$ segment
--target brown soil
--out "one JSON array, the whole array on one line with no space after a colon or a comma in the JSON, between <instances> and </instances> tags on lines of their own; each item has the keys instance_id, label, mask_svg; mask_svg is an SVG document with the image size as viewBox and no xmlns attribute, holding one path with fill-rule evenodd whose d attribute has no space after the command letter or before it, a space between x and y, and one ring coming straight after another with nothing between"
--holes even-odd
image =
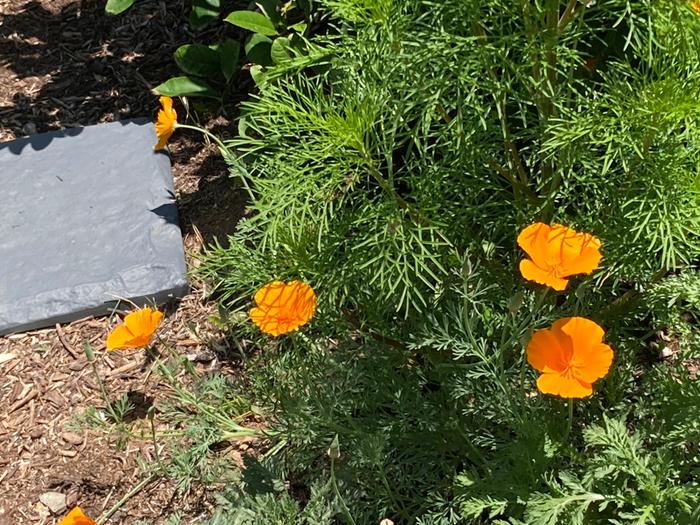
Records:
<instances>
[{"instance_id":1,"label":"brown soil","mask_svg":"<svg viewBox=\"0 0 700 525\"><path fill-rule=\"evenodd\" d=\"M130 441L122 451L115 445L113 435L91 429L74 431L75 417L90 407L103 407L100 391L81 348L89 341L96 352L98 367L113 400L127 392L141 403L140 417L168 394L141 352L105 353L105 337L118 318L89 319L54 328L0 338L0 524L56 524L60 519L39 502L39 495L49 490L67 494L69 507L77 503L95 519L145 478L136 460L153 460L155 447L148 439ZM177 73L171 54L180 44L194 41L211 42L233 29L222 24L193 36L186 25L190 2L182 0L138 1L130 11L119 17L107 17L103 12L104 1L74 0L0 0L0 142L53 129L153 115L158 102L149 89ZM206 243L232 232L245 207L245 197L227 176L227 169L214 147L205 145L198 135L179 131L171 142L173 170L184 239L189 261ZM212 496L201 488L180 494L172 482L160 480L148 485L125 505L108 523L130 524L140 520L161 524L175 509L183 513L183 524L209 513ZM159 331L159 338L178 353L196 355L224 336L207 320L217 309L207 298L204 286L194 279L191 294L169 313ZM225 136L231 126L228 118L204 119L206 126ZM219 367L210 357L197 365L202 370Z\"/></svg>"}]
</instances>

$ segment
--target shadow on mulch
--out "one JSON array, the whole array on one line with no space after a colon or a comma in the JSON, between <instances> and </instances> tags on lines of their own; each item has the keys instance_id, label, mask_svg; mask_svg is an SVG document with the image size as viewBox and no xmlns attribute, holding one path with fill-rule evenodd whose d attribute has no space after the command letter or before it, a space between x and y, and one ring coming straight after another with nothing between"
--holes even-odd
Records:
<instances>
[{"instance_id":1,"label":"shadow on mulch","mask_svg":"<svg viewBox=\"0 0 700 525\"><path fill-rule=\"evenodd\" d=\"M3 127L11 129L18 136L67 127L83 126L101 122L154 114L155 98L149 90L170 77L180 74L173 60L173 53L180 44L198 41L208 43L225 38L240 39L242 35L230 24L215 23L201 32L193 33L187 23L190 1L172 0L156 2L137 2L128 12L116 17L104 14L104 2L84 0L14 0L19 12L4 14L0 28L0 65L13 80L0 86L0 111Z\"/></svg>"},{"instance_id":2,"label":"shadow on mulch","mask_svg":"<svg viewBox=\"0 0 700 525\"><path fill-rule=\"evenodd\" d=\"M198 32L192 32L187 23L191 4L190 0L167 0L156 2L138 2L127 12L119 16L109 16L104 13L104 1L84 0L12 0L0 23L0 140L54 130L147 116L153 117L157 109L157 99L150 90L170 77L181 74L173 61L173 53L181 44L193 42L211 43L226 38L242 40L245 35L229 24L218 22ZM233 232L245 206L245 196L228 177L228 169L215 148L205 148L201 135L180 131L171 145L181 227L186 238L193 233L199 237L193 244L210 244L215 238L225 244L227 235ZM207 127L226 138L230 129L230 121L223 116L206 123ZM243 2L225 2L224 14L229 8L244 7ZM241 94L248 88L249 78L241 76ZM179 115L185 116L184 107L177 105Z\"/></svg>"},{"instance_id":3,"label":"shadow on mulch","mask_svg":"<svg viewBox=\"0 0 700 525\"><path fill-rule=\"evenodd\" d=\"M177 171L177 184L179 197L177 202L182 233L186 240L186 247L190 249L202 245L206 246L212 244L215 240L225 247L228 242L227 236L233 233L238 222L246 213L245 208L248 201L248 194L234 179L230 178L228 168L217 148L213 144L203 148L201 136L189 132L179 137L176 144L171 150L172 163L180 168ZM188 239L192 239L193 243L187 243ZM225 133L218 134L225 137Z\"/></svg>"}]
</instances>

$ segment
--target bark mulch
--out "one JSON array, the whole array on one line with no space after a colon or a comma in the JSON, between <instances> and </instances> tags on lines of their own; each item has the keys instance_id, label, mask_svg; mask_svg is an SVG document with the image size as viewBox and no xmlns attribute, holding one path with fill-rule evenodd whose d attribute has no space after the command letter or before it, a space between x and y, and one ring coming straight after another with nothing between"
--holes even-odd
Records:
<instances>
[{"instance_id":1,"label":"bark mulch","mask_svg":"<svg viewBox=\"0 0 700 525\"><path fill-rule=\"evenodd\" d=\"M123 450L116 446L115 437L87 426L76 426L76 419L90 407L103 407L102 397L82 348L89 341L97 355L97 365L113 400L126 393L137 403L136 417L144 418L147 408L169 393L152 369L143 352L104 352L104 340L119 318L114 318L87 319L61 326L0 338L0 524L56 524L60 518L39 501L39 495L52 490L66 495L69 508L76 503L95 518L129 492L144 476L136 461L151 461L156 453L150 440L131 439ZM157 99L149 89L177 73L171 54L181 44L194 41L212 42L230 29L221 24L194 36L187 27L190 1L178 0L138 1L129 12L119 17L108 17L103 13L104 1L70 0L0 0L0 142L45 131L156 114ZM215 237L223 240L244 212L245 195L231 183L226 167L213 146L206 146L198 135L179 131L171 142L175 185L188 261ZM221 366L207 348L226 339L208 319L217 312L203 284L192 280L192 293L168 312L158 336L177 352L201 359L197 366L204 372ZM210 512L212 497L200 488L181 494L170 481L156 481L132 498L108 523L130 524L140 520L161 524L174 509L183 513L183 523L191 523ZM205 125L225 137L231 126L225 116L206 120Z\"/></svg>"}]
</instances>

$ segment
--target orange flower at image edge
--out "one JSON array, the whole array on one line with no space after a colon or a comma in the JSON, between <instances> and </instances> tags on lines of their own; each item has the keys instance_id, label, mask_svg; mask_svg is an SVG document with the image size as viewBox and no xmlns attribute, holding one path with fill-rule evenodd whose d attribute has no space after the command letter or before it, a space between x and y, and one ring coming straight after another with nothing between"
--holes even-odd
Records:
<instances>
[{"instance_id":1,"label":"orange flower at image edge","mask_svg":"<svg viewBox=\"0 0 700 525\"><path fill-rule=\"evenodd\" d=\"M162 108L158 113L157 120L155 125L158 141L154 149L156 151L164 148L177 127L177 114L172 105L172 98L163 95L159 100Z\"/></svg>"},{"instance_id":2,"label":"orange flower at image edge","mask_svg":"<svg viewBox=\"0 0 700 525\"><path fill-rule=\"evenodd\" d=\"M292 281L285 283L281 281L273 281L260 289L255 295L254 299L257 306L250 311L251 320L264 332L276 336L293 331L305 324L313 317L317 304L315 292L310 286L300 281Z\"/></svg>"},{"instance_id":3,"label":"orange flower at image edge","mask_svg":"<svg viewBox=\"0 0 700 525\"><path fill-rule=\"evenodd\" d=\"M520 263L520 272L524 278L550 287L559 291L566 289L569 277L578 274L589 274L598 268L602 256L600 252L601 243L597 238L587 233L581 233L562 225L556 224L549 225L542 223L535 223L525 228L518 236L517 241L520 247L526 252L530 259L523 259Z\"/></svg>"},{"instance_id":4,"label":"orange flower at image edge","mask_svg":"<svg viewBox=\"0 0 700 525\"><path fill-rule=\"evenodd\" d=\"M696 14L700 15L700 0L698 0L691 2L691 4L690 4L692 8L696 13Z\"/></svg>"},{"instance_id":5,"label":"orange flower at image edge","mask_svg":"<svg viewBox=\"0 0 700 525\"><path fill-rule=\"evenodd\" d=\"M141 348L147 346L150 342L163 316L162 312L146 307L130 313L124 319L123 324L116 327L109 335L106 344L108 350Z\"/></svg>"},{"instance_id":6,"label":"orange flower at image edge","mask_svg":"<svg viewBox=\"0 0 700 525\"><path fill-rule=\"evenodd\" d=\"M97 525L95 521L85 515L79 507L74 507L57 525Z\"/></svg>"},{"instance_id":7,"label":"orange flower at image edge","mask_svg":"<svg viewBox=\"0 0 700 525\"><path fill-rule=\"evenodd\" d=\"M542 373L537 381L537 387L542 393L555 395L565 398L583 398L592 394L592 383L607 374L613 359L613 349L603 342L604 331L599 325L588 319L580 317L558 319L550 329L539 330L534 333L527 347L527 357L529 364Z\"/></svg>"}]
</instances>

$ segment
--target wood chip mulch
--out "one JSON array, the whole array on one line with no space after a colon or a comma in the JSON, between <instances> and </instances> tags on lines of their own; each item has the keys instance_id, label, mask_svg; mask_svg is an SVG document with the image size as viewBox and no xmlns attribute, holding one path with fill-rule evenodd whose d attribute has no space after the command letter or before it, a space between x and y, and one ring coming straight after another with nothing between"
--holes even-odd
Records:
<instances>
[{"instance_id":1,"label":"wood chip mulch","mask_svg":"<svg viewBox=\"0 0 700 525\"><path fill-rule=\"evenodd\" d=\"M120 320L115 318L86 319L65 325L0 338L0 525L31 524L48 525L57 523L61 518L38 499L41 494L53 491L65 495L68 508L77 503L95 519L144 478L136 460L151 460L155 452L149 440L130 440L122 451L116 446L114 435L75 423L88 407L104 407L100 391L82 348L88 341L97 354L97 365L113 400L126 393L141 403L136 412L160 401L168 394L142 352L106 352L103 344L110 329ZM196 41L212 42L232 28L216 27L194 36L185 23L191 2L182 0L139 1L127 14L116 18L103 15L104 1L74 0L0 0L0 142L44 131L155 114L157 101L149 89L177 73L171 54L181 44ZM189 264L206 243L232 232L245 207L245 195L229 180L227 169L214 147L204 145L199 135L178 131L170 146L183 235ZM193 280L192 291L176 308L169 310L159 330L159 338L178 353L197 355L224 337L208 319L217 312L203 284ZM211 495L198 488L181 495L171 482L159 481L149 484L107 522L127 525L142 519L152 524L163 523L175 509L183 513L183 523L193 523L211 510ZM225 136L232 125L225 117L205 121L206 126ZM205 359L196 365L204 371L216 365L215 361Z\"/></svg>"}]
</instances>

